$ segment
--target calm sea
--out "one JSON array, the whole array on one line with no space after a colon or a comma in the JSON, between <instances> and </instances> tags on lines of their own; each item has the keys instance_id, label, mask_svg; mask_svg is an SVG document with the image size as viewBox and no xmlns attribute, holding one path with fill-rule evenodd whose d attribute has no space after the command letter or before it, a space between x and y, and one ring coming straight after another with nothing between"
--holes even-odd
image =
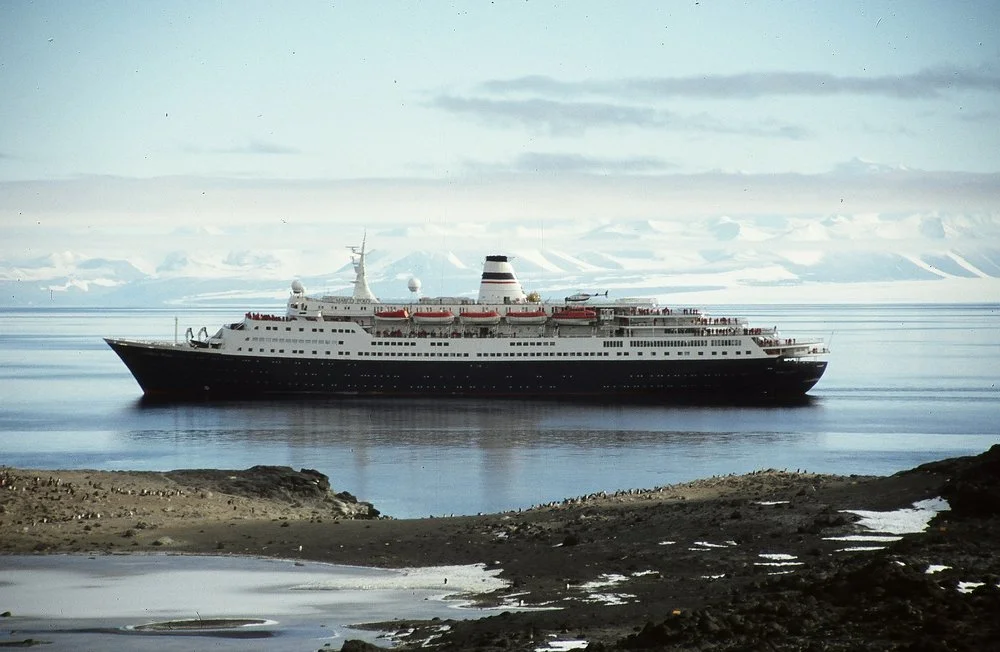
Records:
<instances>
[{"instance_id":1,"label":"calm sea","mask_svg":"<svg viewBox=\"0 0 1000 652\"><path fill-rule=\"evenodd\" d=\"M979 453L1000 440L1000 305L895 305L891 306L746 306L712 310L713 314L741 314L761 326L778 325L787 337L821 336L832 340L831 364L808 405L791 408L628 406L469 400L353 400L321 399L148 406L130 373L101 339L102 335L173 339L176 316L181 332L237 319L242 310L0 310L0 464L22 467L163 470L200 467L245 468L259 463L314 468L329 475L336 491L347 490L395 517L477 513L513 509L592 492L656 486L704 477L772 467L847 474L887 474L943 457Z\"/></svg>"}]
</instances>

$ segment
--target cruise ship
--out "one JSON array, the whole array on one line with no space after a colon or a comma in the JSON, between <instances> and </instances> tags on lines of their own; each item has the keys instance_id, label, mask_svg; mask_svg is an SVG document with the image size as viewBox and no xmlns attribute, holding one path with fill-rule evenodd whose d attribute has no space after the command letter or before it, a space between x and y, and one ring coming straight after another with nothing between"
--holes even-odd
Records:
<instances>
[{"instance_id":1,"label":"cruise ship","mask_svg":"<svg viewBox=\"0 0 1000 652\"><path fill-rule=\"evenodd\" d=\"M802 399L824 374L829 350L822 340L788 337L771 328L755 327L739 316L714 316L700 309L664 307L651 298L609 298L607 294L576 294L559 301L541 301L536 293L526 294L507 255L486 255L477 297L419 297L419 280L410 279L408 300L381 302L366 281L365 246L351 247L355 281L352 295L309 296L300 282L294 280L284 315L248 313L209 336L207 328L174 342L106 338L149 398L245 398L286 395L398 397L497 397L735 403Z\"/></svg>"}]
</instances>

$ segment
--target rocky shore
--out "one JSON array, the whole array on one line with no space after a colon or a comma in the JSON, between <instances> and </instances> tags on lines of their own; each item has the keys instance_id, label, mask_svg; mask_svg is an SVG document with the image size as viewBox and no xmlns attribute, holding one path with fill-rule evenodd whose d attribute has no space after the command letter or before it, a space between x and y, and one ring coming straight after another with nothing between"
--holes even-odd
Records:
<instances>
[{"instance_id":1,"label":"rocky shore","mask_svg":"<svg viewBox=\"0 0 1000 652\"><path fill-rule=\"evenodd\" d=\"M373 624L379 629L397 632L389 644L410 648L430 645L439 650L532 650L585 648L591 650L984 650L1000 641L1000 554L1000 445L981 455L932 463L888 477L846 477L768 470L741 476L715 477L681 485L582 497L518 512L466 517L402 520L381 518L375 508L344 492L335 493L326 477L314 471L262 466L242 471L195 470L154 473L0 469L0 553L163 551L257 555L387 567L482 563L501 570L508 588L477 599L496 608L492 616L470 621ZM363 649L368 645L352 641L345 649Z\"/></svg>"}]
</instances>

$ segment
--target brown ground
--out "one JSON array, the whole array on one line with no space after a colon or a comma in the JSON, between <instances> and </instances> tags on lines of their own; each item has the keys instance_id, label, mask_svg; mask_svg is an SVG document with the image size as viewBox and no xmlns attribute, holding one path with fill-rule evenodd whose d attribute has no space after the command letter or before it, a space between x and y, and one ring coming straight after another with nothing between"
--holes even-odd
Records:
<instances>
[{"instance_id":1,"label":"brown ground","mask_svg":"<svg viewBox=\"0 0 1000 652\"><path fill-rule=\"evenodd\" d=\"M885 478L841 477L771 471L715 478L651 490L591 496L519 512L469 517L404 520L375 518L377 510L347 494L334 494L320 473L261 466L243 471L187 471L152 473L0 469L0 553L126 551L223 552L393 567L477 563L501 567L509 589L483 598L487 603L512 605L509 611L475 621L392 624L379 627L416 630L396 640L414 648L433 635L437 650L534 650L554 635L562 640L582 637L592 649L736 650L999 649L1000 556L995 553L1000 534L1000 445L980 456L940 462ZM888 544L834 542L823 538L861 532L845 509L893 510L943 494L953 508L939 516L928 531ZM792 554L800 566L767 566L764 554ZM956 590L959 580L986 583L969 595ZM884 550L849 552L839 550L852 545L887 545ZM620 575L619 582L599 589L585 585ZM518 611L514 606L551 605L559 610ZM617 605L594 600L597 593L616 596ZM925 572L931 563L952 566L933 575Z\"/></svg>"}]
</instances>

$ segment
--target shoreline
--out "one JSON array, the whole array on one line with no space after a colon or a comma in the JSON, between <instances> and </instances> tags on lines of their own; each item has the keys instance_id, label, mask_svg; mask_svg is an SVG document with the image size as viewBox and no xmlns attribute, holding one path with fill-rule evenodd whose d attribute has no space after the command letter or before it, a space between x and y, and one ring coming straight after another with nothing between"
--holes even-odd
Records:
<instances>
[{"instance_id":1,"label":"shoreline","mask_svg":"<svg viewBox=\"0 0 1000 652\"><path fill-rule=\"evenodd\" d=\"M957 643L1000 631L976 604L999 605L1000 560L992 553L999 529L995 512L980 513L975 506L999 493L1000 445L981 455L932 463L886 477L817 475L766 470L650 489L578 497L518 512L418 519L379 519L377 509L345 492L335 494L322 474L263 466L243 471L111 472L0 469L0 554L161 552L253 556L381 568L482 564L499 572L507 587L478 598L478 606L559 606L559 610L506 612L472 621L449 621L450 629L436 640L439 649L535 649L553 636L588 641L591 650L612 649L626 641L652 649L730 648L764 641L776 649L800 649L835 617L847 637L844 645L816 649L851 649L849 643L923 639L925 622L915 624L902 615L874 624L821 602L818 588L847 581L844 577L882 577L889 586L851 586L855 603L867 606L947 598L946 612L952 602L983 620L978 626L962 616L941 627L962 627ZM849 510L894 511L943 495L950 505L923 533L898 535L899 540L857 544L833 538L870 535ZM414 630L397 641L404 647L417 646L438 623L373 623L378 630ZM774 609L794 612L813 602L809 617L792 628L788 618L758 604L765 594ZM983 578L982 596L967 598L956 587ZM893 587L913 583L905 592Z\"/></svg>"}]
</instances>

